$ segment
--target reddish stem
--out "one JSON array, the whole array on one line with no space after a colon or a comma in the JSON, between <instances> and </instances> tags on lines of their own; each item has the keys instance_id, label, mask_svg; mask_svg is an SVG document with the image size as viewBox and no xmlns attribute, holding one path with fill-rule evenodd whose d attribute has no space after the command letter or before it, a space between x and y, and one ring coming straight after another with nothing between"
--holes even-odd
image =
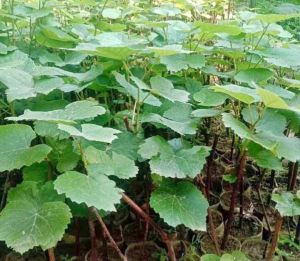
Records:
<instances>
[{"instance_id":1,"label":"reddish stem","mask_svg":"<svg viewBox=\"0 0 300 261\"><path fill-rule=\"evenodd\" d=\"M244 171L245 166L247 157L247 153L246 149L243 153L239 164L237 174L238 172L237 181L233 187L231 198L229 213L227 222L225 228L224 235L221 246L221 249L224 249L226 245L230 231L233 220L233 217L235 205L235 200L237 196L238 186L240 185L242 177L243 177Z\"/></svg>"},{"instance_id":2,"label":"reddish stem","mask_svg":"<svg viewBox=\"0 0 300 261\"><path fill-rule=\"evenodd\" d=\"M271 177L270 184L271 190L273 190L275 185L275 173L276 175L275 170L271 170Z\"/></svg>"},{"instance_id":3,"label":"reddish stem","mask_svg":"<svg viewBox=\"0 0 300 261\"><path fill-rule=\"evenodd\" d=\"M88 221L90 236L91 243L90 258L91 261L98 261L98 258L96 244L96 235L94 222L91 217L91 209L89 209L89 217Z\"/></svg>"},{"instance_id":4,"label":"reddish stem","mask_svg":"<svg viewBox=\"0 0 300 261\"><path fill-rule=\"evenodd\" d=\"M295 189L296 185L297 176L298 172L299 162L296 162L295 164L294 162L293 173L290 185L290 190L293 191Z\"/></svg>"},{"instance_id":5,"label":"reddish stem","mask_svg":"<svg viewBox=\"0 0 300 261\"><path fill-rule=\"evenodd\" d=\"M296 244L300 244L300 217L299 215L296 229L295 240L294 240Z\"/></svg>"},{"instance_id":6,"label":"reddish stem","mask_svg":"<svg viewBox=\"0 0 300 261\"><path fill-rule=\"evenodd\" d=\"M288 165L288 177L287 188L288 192L290 190L291 182L294 170L294 164L293 162L289 162Z\"/></svg>"},{"instance_id":7,"label":"reddish stem","mask_svg":"<svg viewBox=\"0 0 300 261\"><path fill-rule=\"evenodd\" d=\"M55 261L55 257L54 248L49 248L48 251L49 261Z\"/></svg>"},{"instance_id":8,"label":"reddish stem","mask_svg":"<svg viewBox=\"0 0 300 261\"><path fill-rule=\"evenodd\" d=\"M244 176L243 174L241 178L240 176L239 191L239 198L240 204L239 223L239 227L242 228L243 215L244 209Z\"/></svg>"},{"instance_id":9,"label":"reddish stem","mask_svg":"<svg viewBox=\"0 0 300 261\"><path fill-rule=\"evenodd\" d=\"M235 140L235 134L233 134L232 137L231 147L230 154L230 161L233 161L234 148Z\"/></svg>"},{"instance_id":10,"label":"reddish stem","mask_svg":"<svg viewBox=\"0 0 300 261\"><path fill-rule=\"evenodd\" d=\"M266 259L268 261L272 261L275 253L278 241L280 231L282 226L283 220L283 219L278 213L278 216L275 225L275 229L272 240L271 246Z\"/></svg>"},{"instance_id":11,"label":"reddish stem","mask_svg":"<svg viewBox=\"0 0 300 261\"><path fill-rule=\"evenodd\" d=\"M75 242L76 252L77 260L80 260L80 227L79 220L77 217L75 220L75 230L76 228L75 235Z\"/></svg>"},{"instance_id":12,"label":"reddish stem","mask_svg":"<svg viewBox=\"0 0 300 261\"><path fill-rule=\"evenodd\" d=\"M212 148L210 155L207 161L207 168L206 185L206 194L209 200L210 193L211 183L212 176L211 178L211 168L213 161L213 160L215 153L218 142L219 136L218 134L215 134L214 137Z\"/></svg>"},{"instance_id":13,"label":"reddish stem","mask_svg":"<svg viewBox=\"0 0 300 261\"><path fill-rule=\"evenodd\" d=\"M158 232L166 246L168 250L168 255L170 259L170 261L176 261L176 256L174 251L173 246L166 232L157 224L153 221L151 217L144 212L133 200L123 193L121 193L123 200L140 216L147 222Z\"/></svg>"},{"instance_id":14,"label":"reddish stem","mask_svg":"<svg viewBox=\"0 0 300 261\"><path fill-rule=\"evenodd\" d=\"M127 130L127 131L132 132L134 131L131 129L129 121L127 116L126 115L123 119L125 126Z\"/></svg>"},{"instance_id":15,"label":"reddish stem","mask_svg":"<svg viewBox=\"0 0 300 261\"><path fill-rule=\"evenodd\" d=\"M119 256L123 261L127 261L127 258L122 252L119 248L117 244L111 235L107 227L102 218L98 212L96 208L94 208L92 209L94 213L102 228L103 232L110 242L115 250L116 250Z\"/></svg>"},{"instance_id":16,"label":"reddish stem","mask_svg":"<svg viewBox=\"0 0 300 261\"><path fill-rule=\"evenodd\" d=\"M260 189L260 185L257 189L257 192L259 200L263 210L263 215L264 215L267 226L269 233L271 233L271 228L270 226L268 217L266 211L264 203L261 196Z\"/></svg>"},{"instance_id":17,"label":"reddish stem","mask_svg":"<svg viewBox=\"0 0 300 261\"><path fill-rule=\"evenodd\" d=\"M214 226L212 217L211 210L209 207L207 210L208 214L208 218L209 228L210 233L209 233L212 240L213 240L216 251L219 256L221 253L219 245L217 235L216 237L216 233L215 226Z\"/></svg>"}]
</instances>

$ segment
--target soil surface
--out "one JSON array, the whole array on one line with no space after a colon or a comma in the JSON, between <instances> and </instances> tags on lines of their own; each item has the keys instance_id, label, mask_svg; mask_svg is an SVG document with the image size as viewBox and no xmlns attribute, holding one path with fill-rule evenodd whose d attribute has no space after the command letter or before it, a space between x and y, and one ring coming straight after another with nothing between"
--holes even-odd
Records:
<instances>
[{"instance_id":1,"label":"soil surface","mask_svg":"<svg viewBox=\"0 0 300 261\"><path fill-rule=\"evenodd\" d=\"M216 249L215 251L215 246L211 238L208 234L206 234L202 237L201 242L201 248L202 252L207 253L212 253L217 254ZM229 236L223 252L227 252L229 253L236 250L240 250L241 246L239 240L231 236ZM218 240L219 246L220 246L222 242L222 238L218 238Z\"/></svg>"},{"instance_id":2,"label":"soil surface","mask_svg":"<svg viewBox=\"0 0 300 261\"><path fill-rule=\"evenodd\" d=\"M240 218L239 216L235 216L233 222L230 233L235 237L240 239L244 239L252 237L257 236L262 232L262 225L259 221L259 220L254 217L243 217L241 221L242 222L242 226L240 226Z\"/></svg>"},{"instance_id":3,"label":"soil surface","mask_svg":"<svg viewBox=\"0 0 300 261\"><path fill-rule=\"evenodd\" d=\"M144 243L134 244L130 245L126 252L126 255L128 259L128 261L155 261L159 260L159 249L156 244L150 242L146 242Z\"/></svg>"},{"instance_id":4,"label":"soil surface","mask_svg":"<svg viewBox=\"0 0 300 261\"><path fill-rule=\"evenodd\" d=\"M242 246L242 251L249 259L257 261L260 260L264 260L267 249L268 244L266 241L258 240L251 240L244 242L244 244Z\"/></svg>"}]
</instances>

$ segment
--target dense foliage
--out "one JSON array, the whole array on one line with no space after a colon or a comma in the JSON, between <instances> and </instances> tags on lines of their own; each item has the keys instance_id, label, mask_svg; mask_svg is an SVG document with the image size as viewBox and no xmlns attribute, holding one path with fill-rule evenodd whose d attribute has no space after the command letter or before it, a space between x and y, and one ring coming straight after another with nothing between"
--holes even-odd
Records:
<instances>
[{"instance_id":1,"label":"dense foliage","mask_svg":"<svg viewBox=\"0 0 300 261\"><path fill-rule=\"evenodd\" d=\"M153 240L160 246L153 260L200 260L200 252L206 254L201 260L259 260L253 257L226 247L232 235L245 242L234 233L238 219L240 232L261 206L264 229L270 233L263 242L272 242L264 255L269 260L273 259L281 225L288 221L289 235L279 239L282 248L278 248L276 257L291 256L299 259L300 221L300 197L297 176L300 157L300 60L299 27L300 7L292 4L284 4L258 14L239 3L232 1L147 1L48 0L30 1L7 0L2 2L0 13L0 163L2 194L0 220L0 240L16 252L23 254L33 249L49 250L50 260L54 260L53 247L64 243L66 236L76 234L76 245L80 245L80 230L90 229L91 247L79 258L93 260L135 260L129 257L130 243L124 255L124 244L115 243L113 232L133 221L137 226L141 226L145 240ZM224 224L222 233L215 227L212 212L226 201L224 195L229 192L226 209L223 205ZM204 251L202 235L210 235L214 251ZM178 241L184 241L185 248L181 258L174 244ZM114 259L107 257L107 247L116 252ZM126 218L117 226L117 213ZM247 208L246 203L248 199L256 206ZM241 5L244 11L237 11ZM103 234L99 237L98 228Z\"/></svg>"}]
</instances>

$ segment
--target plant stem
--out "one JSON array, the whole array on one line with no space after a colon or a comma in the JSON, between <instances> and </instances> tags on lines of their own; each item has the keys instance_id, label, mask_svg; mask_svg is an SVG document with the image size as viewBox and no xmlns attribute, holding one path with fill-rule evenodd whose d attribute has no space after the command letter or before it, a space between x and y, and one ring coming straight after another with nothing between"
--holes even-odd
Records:
<instances>
[{"instance_id":1,"label":"plant stem","mask_svg":"<svg viewBox=\"0 0 300 261\"><path fill-rule=\"evenodd\" d=\"M75 218L75 230L76 228L75 235L75 248L77 260L80 260L80 227L79 218Z\"/></svg>"},{"instance_id":2,"label":"plant stem","mask_svg":"<svg viewBox=\"0 0 300 261\"><path fill-rule=\"evenodd\" d=\"M215 247L215 249L218 255L220 255L220 249L217 236L216 235L215 226L214 226L212 217L211 210L209 207L207 210L208 214L208 218L209 228L210 233L209 233L212 240L213 240Z\"/></svg>"},{"instance_id":3,"label":"plant stem","mask_svg":"<svg viewBox=\"0 0 300 261\"><path fill-rule=\"evenodd\" d=\"M232 137L231 147L230 154L230 161L233 161L234 148L235 140L235 135L233 132Z\"/></svg>"},{"instance_id":4,"label":"plant stem","mask_svg":"<svg viewBox=\"0 0 300 261\"><path fill-rule=\"evenodd\" d=\"M269 223L268 218L264 204L262 200L261 194L260 191L260 185L257 189L257 192L260 203L262 207L264 216L266 221L267 227L269 231L270 234L271 232L271 228Z\"/></svg>"},{"instance_id":5,"label":"plant stem","mask_svg":"<svg viewBox=\"0 0 300 261\"><path fill-rule=\"evenodd\" d=\"M49 248L48 251L49 261L55 261L55 259L54 248Z\"/></svg>"},{"instance_id":6,"label":"plant stem","mask_svg":"<svg viewBox=\"0 0 300 261\"><path fill-rule=\"evenodd\" d=\"M238 168L237 173L238 174L237 181L234 185L232 192L230 206L228 218L225 228L224 235L221 246L221 249L224 249L226 245L230 231L233 220L233 217L235 205L235 201L237 194L239 184L240 185L242 177L243 177L244 171L245 166L247 157L247 152L245 149L242 153L242 154Z\"/></svg>"},{"instance_id":7,"label":"plant stem","mask_svg":"<svg viewBox=\"0 0 300 261\"><path fill-rule=\"evenodd\" d=\"M297 163L294 163L293 173L290 186L290 190L293 191L295 189L296 185L298 170L299 166L299 162L295 162Z\"/></svg>"},{"instance_id":8,"label":"plant stem","mask_svg":"<svg viewBox=\"0 0 300 261\"><path fill-rule=\"evenodd\" d=\"M273 190L275 185L275 173L276 175L275 170L271 170L271 177L270 186L271 190Z\"/></svg>"},{"instance_id":9,"label":"plant stem","mask_svg":"<svg viewBox=\"0 0 300 261\"><path fill-rule=\"evenodd\" d=\"M6 179L4 184L4 188L2 194L2 196L0 204L0 212L3 209L6 201L7 192L9 187L10 187L9 176L9 172L7 172L6 175Z\"/></svg>"},{"instance_id":10,"label":"plant stem","mask_svg":"<svg viewBox=\"0 0 300 261\"><path fill-rule=\"evenodd\" d=\"M126 129L128 132L133 132L133 131L130 126L128 118L128 116L125 116L123 119Z\"/></svg>"},{"instance_id":11,"label":"plant stem","mask_svg":"<svg viewBox=\"0 0 300 261\"><path fill-rule=\"evenodd\" d=\"M300 217L299 215L296 229L295 240L294 238L295 243L300 244Z\"/></svg>"},{"instance_id":12,"label":"plant stem","mask_svg":"<svg viewBox=\"0 0 300 261\"><path fill-rule=\"evenodd\" d=\"M89 216L88 221L90 236L91 243L90 258L91 261L98 261L97 249L96 242L96 235L94 222L92 218L92 213L93 209L91 207L89 210Z\"/></svg>"},{"instance_id":13,"label":"plant stem","mask_svg":"<svg viewBox=\"0 0 300 261\"><path fill-rule=\"evenodd\" d=\"M123 200L140 216L147 222L158 232L166 246L167 246L168 251L168 255L170 259L170 261L176 261L176 258L172 243L171 242L166 232L164 232L162 228L152 220L152 218L143 211L133 200L123 193L121 193Z\"/></svg>"},{"instance_id":14,"label":"plant stem","mask_svg":"<svg viewBox=\"0 0 300 261\"><path fill-rule=\"evenodd\" d=\"M127 261L127 259L125 255L124 256L122 252L119 248L117 244L111 235L107 227L102 218L99 214L96 208L93 207L92 210L94 213L102 228L103 232L110 242L114 248L117 252L119 256L123 261Z\"/></svg>"},{"instance_id":15,"label":"plant stem","mask_svg":"<svg viewBox=\"0 0 300 261\"><path fill-rule=\"evenodd\" d=\"M215 153L218 142L219 136L218 134L215 134L211 152L209 157L207 161L207 169L206 186L206 193L208 200L210 195L211 181L211 167Z\"/></svg>"},{"instance_id":16,"label":"plant stem","mask_svg":"<svg viewBox=\"0 0 300 261\"><path fill-rule=\"evenodd\" d=\"M243 207L244 203L244 175L242 175L241 179L240 177L239 192L240 207L239 220L239 227L242 228L243 215L244 209Z\"/></svg>"},{"instance_id":17,"label":"plant stem","mask_svg":"<svg viewBox=\"0 0 300 261\"><path fill-rule=\"evenodd\" d=\"M290 162L288 164L288 176L287 189L288 191L292 190L290 189L291 185L291 182L293 178L294 168L294 164L296 163Z\"/></svg>"},{"instance_id":18,"label":"plant stem","mask_svg":"<svg viewBox=\"0 0 300 261\"><path fill-rule=\"evenodd\" d=\"M251 8L255 8L256 6L256 0L250 0L249 7Z\"/></svg>"},{"instance_id":19,"label":"plant stem","mask_svg":"<svg viewBox=\"0 0 300 261\"><path fill-rule=\"evenodd\" d=\"M272 240L271 247L268 253L266 260L268 261L272 261L275 253L279 236L279 235L283 221L283 219L279 213L276 221L275 228L275 229Z\"/></svg>"}]
</instances>

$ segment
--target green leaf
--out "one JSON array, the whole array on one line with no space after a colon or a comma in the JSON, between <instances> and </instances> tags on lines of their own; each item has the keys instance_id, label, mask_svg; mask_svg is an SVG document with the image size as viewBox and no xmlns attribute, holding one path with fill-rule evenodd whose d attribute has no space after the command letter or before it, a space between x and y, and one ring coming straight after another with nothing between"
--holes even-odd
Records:
<instances>
[{"instance_id":1,"label":"green leaf","mask_svg":"<svg viewBox=\"0 0 300 261\"><path fill-rule=\"evenodd\" d=\"M173 44L175 45L166 45L162 47L147 47L147 49L155 54L155 56L159 57L173 55L183 53L190 53L190 51L184 50L181 45L177 45Z\"/></svg>"},{"instance_id":2,"label":"green leaf","mask_svg":"<svg viewBox=\"0 0 300 261\"><path fill-rule=\"evenodd\" d=\"M241 33L242 32L241 27L238 26L234 24L225 24L227 23L222 24L218 24L208 23L197 21L195 24L196 28L200 28L201 29L201 33L209 33L213 34L222 33L226 33L232 35L237 35Z\"/></svg>"},{"instance_id":3,"label":"green leaf","mask_svg":"<svg viewBox=\"0 0 300 261\"><path fill-rule=\"evenodd\" d=\"M237 261L250 261L246 256L245 254L240 251L235 251L231 252L232 257L234 257L234 260Z\"/></svg>"},{"instance_id":4,"label":"green leaf","mask_svg":"<svg viewBox=\"0 0 300 261\"><path fill-rule=\"evenodd\" d=\"M144 142L140 147L138 151L139 154L145 159L150 159L155 156L156 156L160 153L167 154L171 154L172 152L172 148L169 143L165 141L162 137L158 136L154 136L145 140Z\"/></svg>"},{"instance_id":5,"label":"green leaf","mask_svg":"<svg viewBox=\"0 0 300 261\"><path fill-rule=\"evenodd\" d=\"M272 200L276 202L276 209L280 212L281 216L288 216L292 217L295 216L300 215L300 199L290 192L284 192L280 194L272 194Z\"/></svg>"},{"instance_id":6,"label":"green leaf","mask_svg":"<svg viewBox=\"0 0 300 261\"><path fill-rule=\"evenodd\" d=\"M73 78L80 82L88 82L94 80L97 76L101 75L103 71L101 66L92 66L91 69L85 72L81 73L76 73L67 71L56 67L42 66L35 66L32 75L35 77L48 76L46 77L64 76Z\"/></svg>"},{"instance_id":7,"label":"green leaf","mask_svg":"<svg viewBox=\"0 0 300 261\"><path fill-rule=\"evenodd\" d=\"M265 89L259 88L257 88L257 92L260 96L262 100L266 107L274 108L279 109L289 109L289 107L285 101L276 94L271 91Z\"/></svg>"},{"instance_id":8,"label":"green leaf","mask_svg":"<svg viewBox=\"0 0 300 261\"><path fill-rule=\"evenodd\" d=\"M74 47L77 42L77 39L56 27L51 26L47 25L48 26L41 25L37 28L35 36L36 40L38 43L47 47L54 48L70 48Z\"/></svg>"},{"instance_id":9,"label":"green leaf","mask_svg":"<svg viewBox=\"0 0 300 261\"><path fill-rule=\"evenodd\" d=\"M282 77L284 78L280 79L280 82L285 85L286 85L290 88L295 88L300 89L300 80L285 78L287 77Z\"/></svg>"},{"instance_id":10,"label":"green leaf","mask_svg":"<svg viewBox=\"0 0 300 261\"><path fill-rule=\"evenodd\" d=\"M87 175L74 171L68 171L58 177L54 183L55 187L59 194L64 194L73 201L79 204L84 203L89 207L95 207L100 210L109 211L116 211L115 204L119 203L121 198L120 194L121 190L115 187L115 183L106 176L101 173L92 172Z\"/></svg>"},{"instance_id":11,"label":"green leaf","mask_svg":"<svg viewBox=\"0 0 300 261\"><path fill-rule=\"evenodd\" d=\"M223 176L223 180L231 184L234 184L237 180L237 176L235 175L228 174Z\"/></svg>"},{"instance_id":12,"label":"green leaf","mask_svg":"<svg viewBox=\"0 0 300 261\"><path fill-rule=\"evenodd\" d=\"M24 71L18 69L12 68L8 68L6 69L0 69L0 82L2 82L7 88L6 93L8 101L11 102L15 100L31 98L36 96L36 93L34 88L34 84L33 77L28 73Z\"/></svg>"},{"instance_id":13,"label":"green leaf","mask_svg":"<svg viewBox=\"0 0 300 261\"><path fill-rule=\"evenodd\" d=\"M93 147L89 147L84 151L85 155L88 166L89 173L102 173L108 176L115 176L122 179L126 179L134 177L138 174L138 169L135 165L135 162L123 155L112 152L112 156L110 156L104 151L97 150Z\"/></svg>"},{"instance_id":14,"label":"green leaf","mask_svg":"<svg viewBox=\"0 0 300 261\"><path fill-rule=\"evenodd\" d=\"M47 137L51 137L61 139L65 139L69 137L69 135L65 132L58 129L58 125L54 122L41 121L38 121L34 122L34 129L36 133L40 136Z\"/></svg>"},{"instance_id":15,"label":"green leaf","mask_svg":"<svg viewBox=\"0 0 300 261\"><path fill-rule=\"evenodd\" d=\"M193 98L197 103L198 101L199 105L207 107L214 106L218 106L223 104L228 97L228 96L222 93L218 93L206 87L203 87L200 91L194 94Z\"/></svg>"},{"instance_id":16,"label":"green leaf","mask_svg":"<svg viewBox=\"0 0 300 261\"><path fill-rule=\"evenodd\" d=\"M246 83L250 84L253 82L257 83L262 81L266 81L272 77L273 73L269 69L263 68L251 68L249 69L243 70L237 73L234 78L237 81Z\"/></svg>"},{"instance_id":17,"label":"green leaf","mask_svg":"<svg viewBox=\"0 0 300 261\"><path fill-rule=\"evenodd\" d=\"M252 89L245 87L240 86L232 84L228 84L230 85L219 86L215 86L211 87L215 92L218 92L226 94L230 96L247 104L250 104L259 101L259 97L256 93L254 89Z\"/></svg>"},{"instance_id":18,"label":"green leaf","mask_svg":"<svg viewBox=\"0 0 300 261\"><path fill-rule=\"evenodd\" d=\"M254 17L254 19L257 19L269 24L275 23L286 20L294 18L300 17L300 14L298 13L294 13L296 14L259 14Z\"/></svg>"},{"instance_id":19,"label":"green leaf","mask_svg":"<svg viewBox=\"0 0 300 261\"><path fill-rule=\"evenodd\" d=\"M275 135L282 136L284 135L284 131L287 125L287 121L285 117L276 111L272 109L266 109L263 114L261 118L256 124L255 128L257 132L263 132L265 131L273 133Z\"/></svg>"},{"instance_id":20,"label":"green leaf","mask_svg":"<svg viewBox=\"0 0 300 261\"><path fill-rule=\"evenodd\" d=\"M293 99L295 97L295 93L279 86L277 85L267 85L263 87L265 88L264 89L268 90L276 94L282 98L287 99ZM300 85L299 86L300 88Z\"/></svg>"},{"instance_id":21,"label":"green leaf","mask_svg":"<svg viewBox=\"0 0 300 261\"><path fill-rule=\"evenodd\" d=\"M155 76L150 79L151 89L152 87L152 93L156 94L163 97L168 100L172 101L173 102L177 101L182 102L184 103L189 101L189 93L183 90L181 90L175 89L171 81L165 78L159 76Z\"/></svg>"},{"instance_id":22,"label":"green leaf","mask_svg":"<svg viewBox=\"0 0 300 261\"><path fill-rule=\"evenodd\" d=\"M242 138L251 138L252 134L252 133L249 128L237 119L233 117L230 113L223 113L222 116L223 122L225 126L225 127L229 128L233 130L235 134Z\"/></svg>"},{"instance_id":23,"label":"green leaf","mask_svg":"<svg viewBox=\"0 0 300 261\"><path fill-rule=\"evenodd\" d=\"M147 122L160 124L164 126L168 127L174 131L182 135L187 134L191 134L191 135L195 134L197 130L197 126L196 122L190 120L184 121L176 121L163 117L158 114L152 113L144 113L141 117L141 122Z\"/></svg>"},{"instance_id":24,"label":"green leaf","mask_svg":"<svg viewBox=\"0 0 300 261\"><path fill-rule=\"evenodd\" d=\"M96 141L106 143L110 143L115 139L117 139L117 137L115 134L121 133L118 130L110 128L106 128L98 125L92 124L84 124L80 125L81 131L74 127L69 125L62 124L58 124L58 128L66 132L72 136L77 137L82 137L88 140L92 141Z\"/></svg>"},{"instance_id":25,"label":"green leaf","mask_svg":"<svg viewBox=\"0 0 300 261\"><path fill-rule=\"evenodd\" d=\"M220 110L214 109L197 109L192 112L192 116L195 117L205 118L206 117L214 117L220 114L221 112Z\"/></svg>"},{"instance_id":26,"label":"green leaf","mask_svg":"<svg viewBox=\"0 0 300 261\"><path fill-rule=\"evenodd\" d=\"M49 157L52 163L56 164L56 169L60 172L62 173L67 171L72 170L76 167L80 158L79 153L75 153L73 145L71 140L67 139L62 140L52 139L47 139L48 144L52 147L52 151Z\"/></svg>"},{"instance_id":27,"label":"green leaf","mask_svg":"<svg viewBox=\"0 0 300 261\"><path fill-rule=\"evenodd\" d=\"M86 100L84 101L79 101L68 104L64 109L57 110L45 112L43 111L37 111L25 110L23 115L16 117L7 117L6 120L17 121L25 121L23 120L30 121L36 120L43 121L48 121L61 122L72 123L77 120L81 120L90 119L105 113L105 109L97 104L96 102Z\"/></svg>"},{"instance_id":28,"label":"green leaf","mask_svg":"<svg viewBox=\"0 0 300 261\"><path fill-rule=\"evenodd\" d=\"M116 19L120 18L122 14L121 10L120 10L116 8L105 8L102 13L102 16L105 18Z\"/></svg>"},{"instance_id":29,"label":"green leaf","mask_svg":"<svg viewBox=\"0 0 300 261\"><path fill-rule=\"evenodd\" d=\"M9 247L22 254L27 251L37 246L41 246L45 250L55 246L58 241L62 238L66 228L70 221L71 217L70 209L65 203L61 202L54 190L52 185L47 184L40 188L37 187L37 183L33 182L23 182L22 184L10 190L8 197L8 202L5 208L0 214L0 240L4 240Z\"/></svg>"},{"instance_id":30,"label":"green leaf","mask_svg":"<svg viewBox=\"0 0 300 261\"><path fill-rule=\"evenodd\" d=\"M35 82L35 87L34 85L35 90L37 93L48 94L52 91L56 89L60 89L64 86L64 82L61 78L55 77L56 78L42 79Z\"/></svg>"},{"instance_id":31,"label":"green leaf","mask_svg":"<svg viewBox=\"0 0 300 261\"><path fill-rule=\"evenodd\" d=\"M295 45L287 45L289 46L281 47L273 47L260 51L255 51L255 53L263 57L265 61L276 66L280 67L291 68L295 67L300 66L300 55L299 50L300 50L299 46Z\"/></svg>"},{"instance_id":32,"label":"green leaf","mask_svg":"<svg viewBox=\"0 0 300 261\"><path fill-rule=\"evenodd\" d=\"M0 62L0 66L1 70L4 69L10 69L14 68L20 70L27 71L29 68L29 70L34 66L34 62L28 57L28 55L18 50L13 51L14 50L14 49L8 51L12 51L14 52L11 52L4 56L1 56ZM7 47L10 48L14 48L12 47Z\"/></svg>"},{"instance_id":33,"label":"green leaf","mask_svg":"<svg viewBox=\"0 0 300 261\"><path fill-rule=\"evenodd\" d=\"M132 160L137 160L138 156L137 152L140 144L141 144L142 140L142 138L138 137L132 133L128 132L124 132L119 134L117 139L114 140L111 145L111 150L117 154L121 154Z\"/></svg>"},{"instance_id":34,"label":"green leaf","mask_svg":"<svg viewBox=\"0 0 300 261\"><path fill-rule=\"evenodd\" d=\"M201 261L220 261L220 257L218 255L212 254L206 254L202 256L201 257Z\"/></svg>"},{"instance_id":35,"label":"green leaf","mask_svg":"<svg viewBox=\"0 0 300 261\"><path fill-rule=\"evenodd\" d=\"M116 60L122 61L126 60L129 56L134 54L138 52L138 51L130 47L125 45L123 46L119 44L120 45L112 46L114 45L109 46L106 44L105 46L101 46L101 44L84 43L80 43L80 44L76 46L77 47L71 50L76 51L88 55L92 55L99 56ZM106 39L107 43L108 39Z\"/></svg>"},{"instance_id":36,"label":"green leaf","mask_svg":"<svg viewBox=\"0 0 300 261\"><path fill-rule=\"evenodd\" d=\"M140 146L139 154L146 159L151 159L150 164L151 172L165 177L182 178L188 177L193 178L200 173L206 161L206 158L209 154L210 149L208 147L200 146L195 146L191 148L182 148L174 150L170 144L162 138L158 136L154 136L145 140L145 143Z\"/></svg>"},{"instance_id":37,"label":"green leaf","mask_svg":"<svg viewBox=\"0 0 300 261\"><path fill-rule=\"evenodd\" d=\"M209 206L207 201L200 191L192 184L188 182L183 181L179 182L164 181L161 186L157 189L151 194L150 203L151 207L156 211L165 222L171 226L175 227L182 224L191 229L194 230L206 231L206 215L208 206Z\"/></svg>"},{"instance_id":38,"label":"green leaf","mask_svg":"<svg viewBox=\"0 0 300 261\"><path fill-rule=\"evenodd\" d=\"M136 100L142 101L147 104L149 104L153 106L160 106L161 104L160 100L151 94L148 93L141 90L140 90L128 82L125 78L125 76L120 74L116 72L114 72L114 75L117 81L121 86L125 88L128 93ZM141 87L139 86L138 86L139 88Z\"/></svg>"},{"instance_id":39,"label":"green leaf","mask_svg":"<svg viewBox=\"0 0 300 261\"><path fill-rule=\"evenodd\" d=\"M252 125L254 125L257 121L259 118L259 116L256 106L252 106L254 105L246 107L242 110L242 115L244 120L248 123Z\"/></svg>"},{"instance_id":40,"label":"green leaf","mask_svg":"<svg viewBox=\"0 0 300 261\"><path fill-rule=\"evenodd\" d=\"M164 3L159 6L152 8L152 12L156 14L168 17L173 16L179 15L181 13L180 9L175 6L174 4L170 3Z\"/></svg>"},{"instance_id":41,"label":"green leaf","mask_svg":"<svg viewBox=\"0 0 300 261\"><path fill-rule=\"evenodd\" d=\"M108 58L122 61L127 59L130 55L135 54L137 51L131 48L127 47L98 47L96 50L96 55Z\"/></svg>"},{"instance_id":42,"label":"green leaf","mask_svg":"<svg viewBox=\"0 0 300 261\"><path fill-rule=\"evenodd\" d=\"M30 147L31 142L36 136L34 132L31 127L26 125L20 124L12 124L0 126L0 172L5 171L5 170L10 171L15 169L19 169L24 166L29 166L36 162L40 162L44 160L51 150L51 148L44 144L37 145Z\"/></svg>"},{"instance_id":43,"label":"green leaf","mask_svg":"<svg viewBox=\"0 0 300 261\"><path fill-rule=\"evenodd\" d=\"M23 168L23 180L25 181L29 181L38 182L43 184L47 182L49 173L49 167L47 163L46 162L42 162L40 163L36 163L28 167Z\"/></svg>"},{"instance_id":44,"label":"green leaf","mask_svg":"<svg viewBox=\"0 0 300 261\"><path fill-rule=\"evenodd\" d=\"M293 137L279 136L267 131L256 134L253 138L253 141L259 144L270 151L279 158L283 157L284 158L289 160L293 162L300 160L300 142L299 138Z\"/></svg>"},{"instance_id":45,"label":"green leaf","mask_svg":"<svg viewBox=\"0 0 300 261\"><path fill-rule=\"evenodd\" d=\"M174 55L166 56L162 56L160 60L161 63L166 65L168 70L173 72L177 72L182 70L185 69L191 68L196 69L200 69L205 66L205 57L200 54L176 54Z\"/></svg>"},{"instance_id":46,"label":"green leaf","mask_svg":"<svg viewBox=\"0 0 300 261\"><path fill-rule=\"evenodd\" d=\"M283 170L281 161L270 151L264 148L258 144L254 143L255 142L250 142L247 147L249 156L256 161L257 165L263 168L275 170Z\"/></svg>"}]
</instances>

